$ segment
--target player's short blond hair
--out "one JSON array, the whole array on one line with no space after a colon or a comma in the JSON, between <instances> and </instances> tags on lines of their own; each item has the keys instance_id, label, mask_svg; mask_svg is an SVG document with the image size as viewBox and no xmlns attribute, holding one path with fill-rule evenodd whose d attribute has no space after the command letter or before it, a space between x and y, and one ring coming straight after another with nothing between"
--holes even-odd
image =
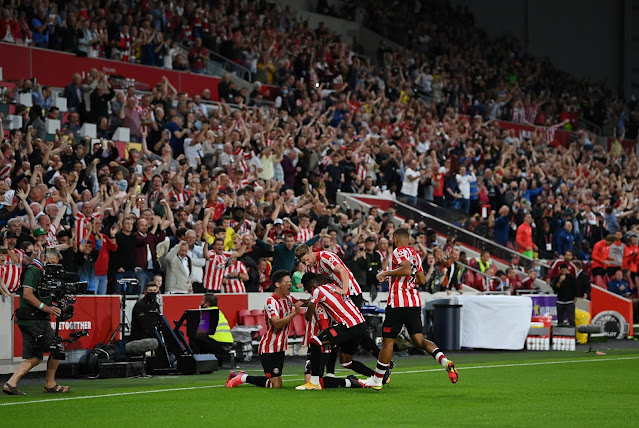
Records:
<instances>
[{"instance_id":1,"label":"player's short blond hair","mask_svg":"<svg viewBox=\"0 0 639 428\"><path fill-rule=\"evenodd\" d=\"M295 253L296 258L299 260L307 254L311 252L311 250L309 246L305 244L301 244L296 248Z\"/></svg>"}]
</instances>

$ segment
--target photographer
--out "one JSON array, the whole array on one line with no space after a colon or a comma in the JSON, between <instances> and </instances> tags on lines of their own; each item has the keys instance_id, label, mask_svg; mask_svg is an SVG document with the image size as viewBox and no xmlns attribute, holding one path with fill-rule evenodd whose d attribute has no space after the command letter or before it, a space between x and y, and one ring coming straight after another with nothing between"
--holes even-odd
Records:
<instances>
[{"instance_id":1,"label":"photographer","mask_svg":"<svg viewBox=\"0 0 639 428\"><path fill-rule=\"evenodd\" d=\"M50 325L50 315L60 316L61 310L57 307L52 305L51 297L41 299L36 295L35 291L43 271L43 264L39 261L34 259L34 263L28 266L23 276L19 302L19 308L16 312L16 322L21 330L23 343L23 361L16 371L3 387L3 392L9 395L25 395L17 387L20 379L31 370L43 361L43 352L48 352L54 338L54 332ZM66 393L70 390L68 386L61 386L56 383L55 376L59 361L50 356L47 363L46 379L44 389L44 393ZM45 255L47 264L58 264L61 257L60 252L56 249L48 248Z\"/></svg>"}]
</instances>

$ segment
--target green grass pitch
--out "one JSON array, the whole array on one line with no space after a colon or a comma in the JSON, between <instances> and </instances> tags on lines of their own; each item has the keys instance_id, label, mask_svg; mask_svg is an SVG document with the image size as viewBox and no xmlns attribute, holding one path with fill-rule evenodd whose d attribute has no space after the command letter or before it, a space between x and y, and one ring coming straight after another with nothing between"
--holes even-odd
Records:
<instances>
[{"instance_id":1,"label":"green grass pitch","mask_svg":"<svg viewBox=\"0 0 639 428\"><path fill-rule=\"evenodd\" d=\"M639 349L608 350L605 356L580 352L555 352L467 353L453 354L461 377L457 385L452 385L443 369L429 357L396 358L391 384L379 392L368 389L337 389L317 391L295 391L294 387L301 384L303 369L299 361L285 366L284 387L280 390L267 390L248 385L228 390L224 385L228 371L222 370L209 375L189 376L158 376L148 379L116 379L66 382L73 390L72 394L42 395L42 384L21 387L28 395L21 397L0 396L0 422L7 427L30 426L81 426L88 427L171 426L272 427L295 426L307 427L436 426L560 426L564 427L613 426L639 426L636 410L639 382ZM253 364L249 373L259 374L261 370ZM365 363L372 367L374 362L368 358ZM350 372L338 371L343 377Z\"/></svg>"}]
</instances>

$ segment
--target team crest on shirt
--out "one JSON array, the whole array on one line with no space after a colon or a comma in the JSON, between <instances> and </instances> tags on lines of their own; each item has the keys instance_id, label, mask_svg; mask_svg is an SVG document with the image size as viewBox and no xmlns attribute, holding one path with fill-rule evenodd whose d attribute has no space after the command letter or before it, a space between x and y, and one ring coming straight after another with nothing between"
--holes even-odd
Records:
<instances>
[{"instance_id":1,"label":"team crest on shirt","mask_svg":"<svg viewBox=\"0 0 639 428\"><path fill-rule=\"evenodd\" d=\"M266 307L267 311L271 312L274 311L275 311L275 307L271 304L267 304Z\"/></svg>"},{"instance_id":2,"label":"team crest on shirt","mask_svg":"<svg viewBox=\"0 0 639 428\"><path fill-rule=\"evenodd\" d=\"M277 375L278 375L280 371L279 368L274 368L273 371L274 374Z\"/></svg>"}]
</instances>

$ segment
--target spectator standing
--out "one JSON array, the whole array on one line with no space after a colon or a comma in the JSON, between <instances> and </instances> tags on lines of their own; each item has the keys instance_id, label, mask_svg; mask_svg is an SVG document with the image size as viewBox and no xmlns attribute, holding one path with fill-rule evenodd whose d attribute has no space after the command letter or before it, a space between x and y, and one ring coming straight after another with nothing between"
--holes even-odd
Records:
<instances>
[{"instance_id":1,"label":"spectator standing","mask_svg":"<svg viewBox=\"0 0 639 428\"><path fill-rule=\"evenodd\" d=\"M137 108L137 99L131 95L122 106L119 112L119 118L123 127L129 128L131 141L142 143L142 118L143 114L141 110Z\"/></svg>"},{"instance_id":2,"label":"spectator standing","mask_svg":"<svg viewBox=\"0 0 639 428\"><path fill-rule=\"evenodd\" d=\"M79 73L74 73L72 78L72 82L64 88L63 95L67 100L67 107L69 111L74 112L81 112L83 108L84 100L84 94L83 89L81 85L81 77Z\"/></svg>"},{"instance_id":3,"label":"spectator standing","mask_svg":"<svg viewBox=\"0 0 639 428\"><path fill-rule=\"evenodd\" d=\"M194 44L189 51L188 56L190 64L190 71L196 73L201 74L206 71L206 62L209 58L208 49L202 46L202 39L198 37L195 40Z\"/></svg>"},{"instance_id":4,"label":"spectator standing","mask_svg":"<svg viewBox=\"0 0 639 428\"><path fill-rule=\"evenodd\" d=\"M170 294L192 294L193 290L191 282L192 264L191 260L188 256L189 247L187 241L179 241L167 254L165 258L166 273L165 288L166 292Z\"/></svg>"},{"instance_id":5,"label":"spectator standing","mask_svg":"<svg viewBox=\"0 0 639 428\"><path fill-rule=\"evenodd\" d=\"M461 166L459 172L455 177L461 196L459 199L460 204L460 209L466 213L469 213L470 206L471 190L471 183L474 182L476 183L476 178L474 172L468 173L465 166Z\"/></svg>"},{"instance_id":6,"label":"spectator standing","mask_svg":"<svg viewBox=\"0 0 639 428\"><path fill-rule=\"evenodd\" d=\"M506 246L508 243L508 238L510 227L510 210L508 206L504 205L499 209L499 217L494 220L494 225L493 229L494 239L499 245ZM494 210L491 214L494 219Z\"/></svg>"},{"instance_id":7,"label":"spectator standing","mask_svg":"<svg viewBox=\"0 0 639 428\"><path fill-rule=\"evenodd\" d=\"M160 269L156 251L157 244L163 241L165 236L164 232L158 229L162 220L159 216L155 216L150 230L146 219L140 217L137 221L137 230L135 233L136 244L135 263L135 275L138 280L139 284L144 285L151 281L154 272L159 273Z\"/></svg>"},{"instance_id":8,"label":"spectator standing","mask_svg":"<svg viewBox=\"0 0 639 428\"><path fill-rule=\"evenodd\" d=\"M417 199L419 183L419 179L421 178L421 174L419 168L417 159L412 159L409 164L409 166L404 173L404 178L401 189L400 193L403 198L405 198L408 203L414 206L417 204Z\"/></svg>"},{"instance_id":9,"label":"spectator standing","mask_svg":"<svg viewBox=\"0 0 639 428\"><path fill-rule=\"evenodd\" d=\"M559 254L563 254L568 250L572 251L574 242L574 236L572 232L573 228L573 224L570 220L565 222L563 229L559 234L557 241L557 251Z\"/></svg>"},{"instance_id":10,"label":"spectator standing","mask_svg":"<svg viewBox=\"0 0 639 428\"><path fill-rule=\"evenodd\" d=\"M115 252L115 257L112 258L113 262L113 267L115 271L115 282L113 286L113 292L116 294L123 293L122 285L116 282L122 279L132 279L136 278L135 270L136 264L136 256L137 240L133 230L133 219L129 218L124 218L120 232L116 234L116 241L119 251ZM126 290L127 294L139 294L143 288L143 283L135 287L131 286Z\"/></svg>"}]
</instances>

